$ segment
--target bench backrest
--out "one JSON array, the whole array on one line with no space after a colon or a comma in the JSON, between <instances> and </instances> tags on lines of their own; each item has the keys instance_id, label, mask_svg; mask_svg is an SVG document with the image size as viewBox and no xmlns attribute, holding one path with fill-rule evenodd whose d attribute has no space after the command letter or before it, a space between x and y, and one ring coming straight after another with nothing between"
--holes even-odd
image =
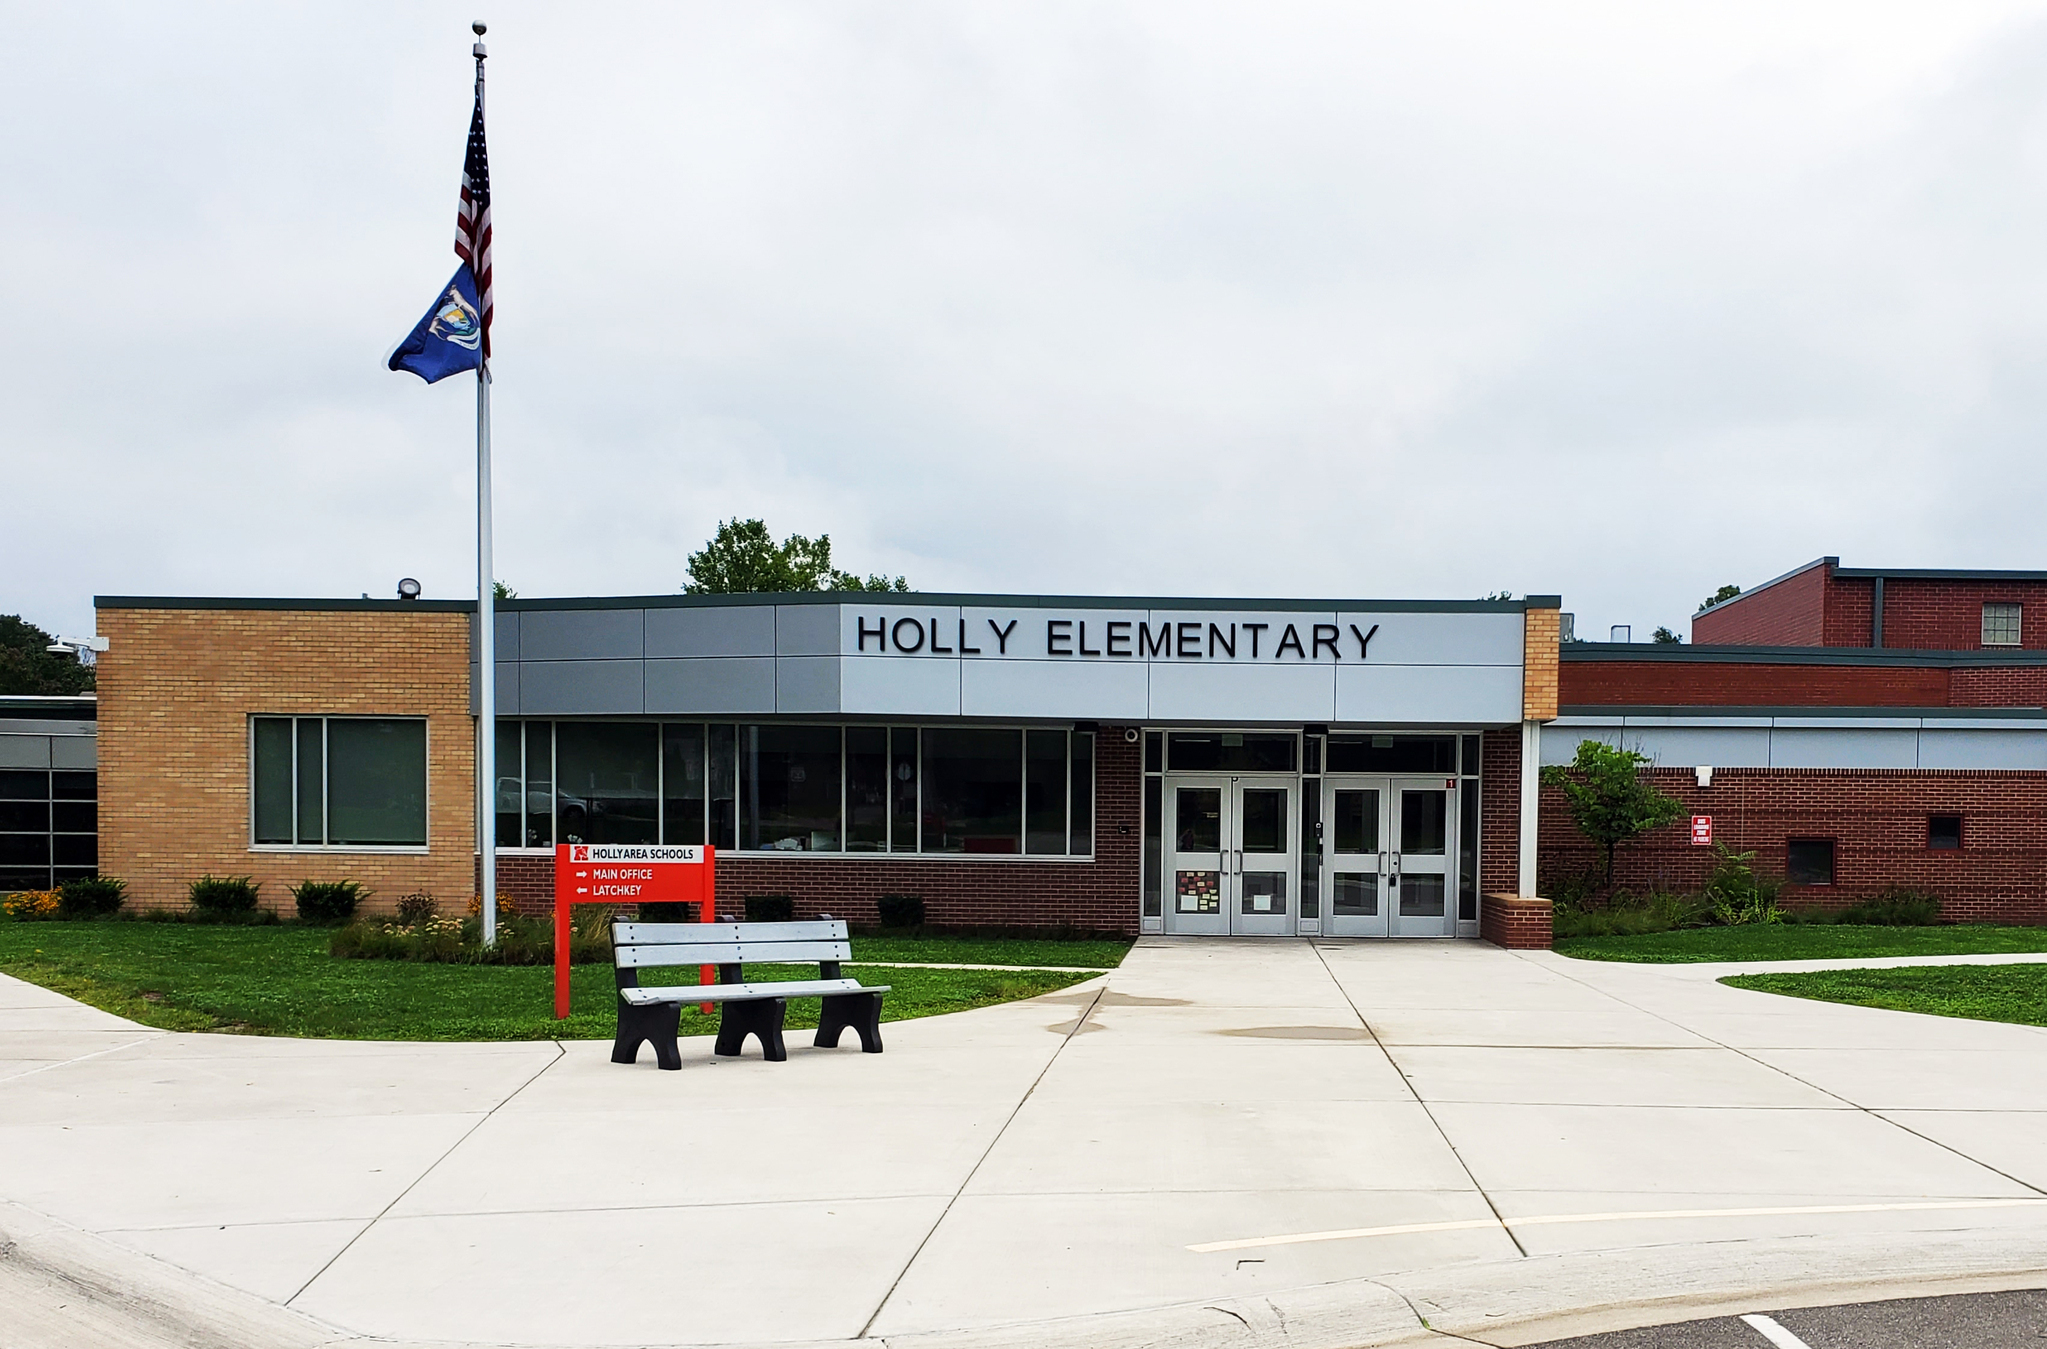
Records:
<instances>
[{"instance_id":1,"label":"bench backrest","mask_svg":"<svg viewBox=\"0 0 2047 1349\"><path fill-rule=\"evenodd\" d=\"M702 924L676 924L617 921L612 924L615 966L622 969L670 965L827 962L851 960L847 924L839 919L779 923L726 922Z\"/></svg>"}]
</instances>

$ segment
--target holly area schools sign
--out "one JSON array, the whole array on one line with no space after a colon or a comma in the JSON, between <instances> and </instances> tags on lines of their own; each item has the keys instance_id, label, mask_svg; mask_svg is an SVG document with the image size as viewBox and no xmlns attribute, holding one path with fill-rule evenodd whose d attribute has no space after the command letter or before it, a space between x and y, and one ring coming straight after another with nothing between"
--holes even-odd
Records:
<instances>
[{"instance_id":1,"label":"holly area schools sign","mask_svg":"<svg viewBox=\"0 0 2047 1349\"><path fill-rule=\"evenodd\" d=\"M596 903L631 904L671 902L702 903L709 888L711 849L703 846L561 844L556 847L555 885L558 904Z\"/></svg>"},{"instance_id":2,"label":"holly area schools sign","mask_svg":"<svg viewBox=\"0 0 2047 1349\"><path fill-rule=\"evenodd\" d=\"M555 1018L566 1019L571 1007L571 908L577 904L605 903L618 905L679 902L697 905L699 919L715 921L715 850L708 846L558 844L555 852ZM715 967L702 967L699 982L714 982Z\"/></svg>"}]
</instances>

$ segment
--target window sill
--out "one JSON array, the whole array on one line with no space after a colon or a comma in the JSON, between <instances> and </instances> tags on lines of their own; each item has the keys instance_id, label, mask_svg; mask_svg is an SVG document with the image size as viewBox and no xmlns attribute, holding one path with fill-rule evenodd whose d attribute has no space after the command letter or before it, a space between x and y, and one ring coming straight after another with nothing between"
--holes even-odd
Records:
<instances>
[{"instance_id":1,"label":"window sill","mask_svg":"<svg viewBox=\"0 0 2047 1349\"><path fill-rule=\"evenodd\" d=\"M429 854L430 848L424 845L315 845L251 844L247 850L253 853L269 854L326 856L349 855L424 856Z\"/></svg>"}]
</instances>

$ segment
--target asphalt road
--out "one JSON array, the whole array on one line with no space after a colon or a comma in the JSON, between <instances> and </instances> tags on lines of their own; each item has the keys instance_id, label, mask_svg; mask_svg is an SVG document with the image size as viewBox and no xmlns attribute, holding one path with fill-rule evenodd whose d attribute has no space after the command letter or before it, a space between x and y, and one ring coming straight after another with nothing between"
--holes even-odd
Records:
<instances>
[{"instance_id":1,"label":"asphalt road","mask_svg":"<svg viewBox=\"0 0 2047 1349\"><path fill-rule=\"evenodd\" d=\"M1754 1313L1751 1319L1723 1317L1550 1342L1532 1349L1800 1349L2016 1349L2040 1349L2047 1344L2047 1288L2023 1291L1872 1302Z\"/></svg>"}]
</instances>

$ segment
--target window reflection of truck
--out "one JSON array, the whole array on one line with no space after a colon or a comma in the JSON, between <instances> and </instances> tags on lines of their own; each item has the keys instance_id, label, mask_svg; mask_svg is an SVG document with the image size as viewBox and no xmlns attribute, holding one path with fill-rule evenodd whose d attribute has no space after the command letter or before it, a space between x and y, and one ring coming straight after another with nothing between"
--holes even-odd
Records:
<instances>
[{"instance_id":1,"label":"window reflection of truck","mask_svg":"<svg viewBox=\"0 0 2047 1349\"><path fill-rule=\"evenodd\" d=\"M524 788L524 820L546 819L558 808L565 843L586 841L581 837L590 812L588 802L565 793L557 797L545 787ZM518 777L499 777L496 798L496 811L501 817L518 813L521 805L522 783ZM546 846L546 841L541 830L528 825L523 828L525 846Z\"/></svg>"}]
</instances>

